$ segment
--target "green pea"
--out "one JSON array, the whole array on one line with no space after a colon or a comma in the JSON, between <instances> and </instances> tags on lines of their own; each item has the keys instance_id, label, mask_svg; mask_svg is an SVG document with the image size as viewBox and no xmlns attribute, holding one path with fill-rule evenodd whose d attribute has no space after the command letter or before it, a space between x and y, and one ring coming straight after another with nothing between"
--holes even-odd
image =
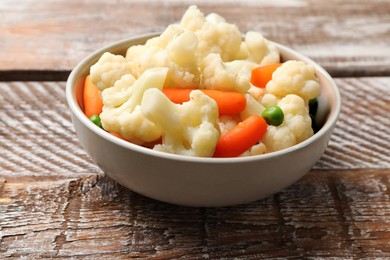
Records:
<instances>
[{"instance_id":1,"label":"green pea","mask_svg":"<svg viewBox=\"0 0 390 260\"><path fill-rule=\"evenodd\" d=\"M95 115L93 115L88 119L91 121L96 125L101 128L102 128L101 120L99 116L100 115L93 114Z\"/></svg>"},{"instance_id":2,"label":"green pea","mask_svg":"<svg viewBox=\"0 0 390 260\"><path fill-rule=\"evenodd\" d=\"M284 116L283 112L279 106L271 106L267 108L262 112L262 117L264 118L268 125L278 126L282 124L284 120Z\"/></svg>"}]
</instances>

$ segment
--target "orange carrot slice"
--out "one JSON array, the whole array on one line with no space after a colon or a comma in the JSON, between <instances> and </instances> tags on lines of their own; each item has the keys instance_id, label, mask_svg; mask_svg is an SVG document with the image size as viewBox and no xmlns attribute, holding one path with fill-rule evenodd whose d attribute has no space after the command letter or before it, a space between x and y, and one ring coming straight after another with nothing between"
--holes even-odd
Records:
<instances>
[{"instance_id":1,"label":"orange carrot slice","mask_svg":"<svg viewBox=\"0 0 390 260\"><path fill-rule=\"evenodd\" d=\"M246 100L244 95L238 92L223 91L219 90L202 89L201 91L208 96L216 101L219 110L219 114L224 115L238 114L245 108L246 104ZM184 88L163 88L163 93L173 102L179 104L186 102L190 100L190 92L196 89Z\"/></svg>"},{"instance_id":2,"label":"orange carrot slice","mask_svg":"<svg viewBox=\"0 0 390 260\"><path fill-rule=\"evenodd\" d=\"M279 64L275 64L257 67L252 70L251 79L251 83L255 86L261 88L265 88L268 82L272 79L272 75L274 71L282 65L282 63L277 63Z\"/></svg>"},{"instance_id":3,"label":"orange carrot slice","mask_svg":"<svg viewBox=\"0 0 390 260\"><path fill-rule=\"evenodd\" d=\"M89 75L88 75L85 80L84 86L83 97L84 107L84 111L85 115L89 118L93 115L99 115L102 111L103 104L100 98L99 91L99 90L92 82Z\"/></svg>"},{"instance_id":4,"label":"orange carrot slice","mask_svg":"<svg viewBox=\"0 0 390 260\"><path fill-rule=\"evenodd\" d=\"M220 137L215 150L213 157L236 157L242 154L252 146L256 144L262 138L266 132L267 128L267 124L265 120L260 116L256 115L252 115L241 122L232 129Z\"/></svg>"}]
</instances>

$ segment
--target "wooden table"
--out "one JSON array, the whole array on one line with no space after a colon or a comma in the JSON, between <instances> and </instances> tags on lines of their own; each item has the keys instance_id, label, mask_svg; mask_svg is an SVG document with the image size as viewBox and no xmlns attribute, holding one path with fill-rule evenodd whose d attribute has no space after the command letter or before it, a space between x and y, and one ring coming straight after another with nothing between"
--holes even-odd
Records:
<instances>
[{"instance_id":1,"label":"wooden table","mask_svg":"<svg viewBox=\"0 0 390 260\"><path fill-rule=\"evenodd\" d=\"M390 4L388 0L364 1L355 0L301 1L193 1L204 13L219 12L230 22L237 24L241 31L253 30L261 32L268 38L289 46L317 61L333 75L343 97L342 112L328 148L322 158L304 178L288 188L268 198L245 205L223 208L188 208L165 204L138 195L112 181L89 158L79 144L70 120L64 92L66 78L72 68L89 53L107 44L132 35L162 30L167 25L178 20L191 1L116 1L113 5L104 0L66 1L1 0L0 6L0 258L20 258L27 259L65 257L93 259L138 258L170 259L235 258L249 259L270 258L390 258L390 27Z\"/></svg>"}]
</instances>

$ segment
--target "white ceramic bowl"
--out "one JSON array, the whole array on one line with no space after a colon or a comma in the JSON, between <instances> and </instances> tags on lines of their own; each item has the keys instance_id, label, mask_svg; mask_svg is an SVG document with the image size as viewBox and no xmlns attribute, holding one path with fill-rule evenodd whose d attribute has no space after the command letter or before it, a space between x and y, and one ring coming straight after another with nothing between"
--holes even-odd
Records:
<instances>
[{"instance_id":1,"label":"white ceramic bowl","mask_svg":"<svg viewBox=\"0 0 390 260\"><path fill-rule=\"evenodd\" d=\"M106 50L115 54L124 54L129 46L143 43L157 33L130 38L110 45L94 53L79 63L70 74L66 87L66 94L75 130L82 145L93 160L106 174L122 185L139 194L158 200L179 205L208 207L213 206L228 206L251 202L268 196L282 190L295 182L308 172L315 163L321 156L326 148L340 111L341 102L339 92L334 82L327 72L317 64L308 58L280 44L276 44L280 51L283 60L302 60L315 66L317 75L321 83L322 93L319 99L318 122L322 127L315 135L303 142L287 149L259 156L232 158L196 158L158 152L127 142L115 137L94 125L84 114L82 108L82 93L84 80L90 68Z\"/></svg>"}]
</instances>

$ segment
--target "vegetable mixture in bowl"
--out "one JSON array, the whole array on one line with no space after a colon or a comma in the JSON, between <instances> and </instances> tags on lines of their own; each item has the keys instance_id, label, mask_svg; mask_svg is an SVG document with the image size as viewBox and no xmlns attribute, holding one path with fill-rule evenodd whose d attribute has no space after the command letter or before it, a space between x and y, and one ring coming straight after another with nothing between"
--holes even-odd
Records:
<instances>
[{"instance_id":1,"label":"vegetable mixture in bowl","mask_svg":"<svg viewBox=\"0 0 390 260\"><path fill-rule=\"evenodd\" d=\"M279 191L295 182L309 171L325 150L340 113L341 99L336 84L325 70L312 60L283 45L266 40L261 34L252 31L242 35L235 25L227 23L220 15L212 14L205 17L195 6L190 6L179 23L171 25L162 33L139 35L108 45L85 58L72 71L66 83L66 94L75 131L81 144L94 162L108 175L122 185L139 194L162 201L187 206L230 206L258 200Z\"/></svg>"},{"instance_id":2,"label":"vegetable mixture in bowl","mask_svg":"<svg viewBox=\"0 0 390 260\"><path fill-rule=\"evenodd\" d=\"M90 75L86 79L84 91L84 109L87 116L100 127L116 136L138 145L149 147L154 150L181 155L204 157L232 157L258 155L288 148L305 140L314 134L313 124L316 111L309 109L320 94L320 85L316 75L314 66L301 61L289 60L282 63L277 46L256 32L247 32L244 36L234 24L227 23L223 17L213 13L205 17L196 6L190 6L179 23L171 25L160 35L148 40L145 44L132 46L127 51L125 56L112 54L106 51L90 69Z\"/></svg>"}]
</instances>

